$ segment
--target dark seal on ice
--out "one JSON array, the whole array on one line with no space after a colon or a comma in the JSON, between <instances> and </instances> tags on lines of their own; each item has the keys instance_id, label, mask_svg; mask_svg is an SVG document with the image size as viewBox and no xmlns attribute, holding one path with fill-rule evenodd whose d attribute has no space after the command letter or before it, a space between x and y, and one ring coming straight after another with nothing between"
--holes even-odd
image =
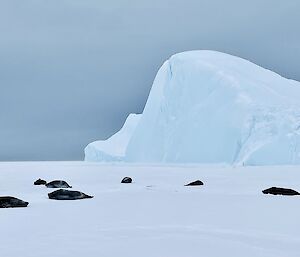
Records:
<instances>
[{"instance_id":1,"label":"dark seal on ice","mask_svg":"<svg viewBox=\"0 0 300 257\"><path fill-rule=\"evenodd\" d=\"M44 180L39 178L39 179L34 182L34 185L45 185L47 182Z\"/></svg>"},{"instance_id":2,"label":"dark seal on ice","mask_svg":"<svg viewBox=\"0 0 300 257\"><path fill-rule=\"evenodd\" d=\"M10 208L23 207L27 207L29 203L14 197L8 196L3 196L1 197L0 198L0 208Z\"/></svg>"},{"instance_id":3,"label":"dark seal on ice","mask_svg":"<svg viewBox=\"0 0 300 257\"><path fill-rule=\"evenodd\" d=\"M128 177L124 177L121 182L122 183L132 183L132 178Z\"/></svg>"},{"instance_id":4,"label":"dark seal on ice","mask_svg":"<svg viewBox=\"0 0 300 257\"><path fill-rule=\"evenodd\" d=\"M300 193L292 189L284 188L275 187L271 187L271 188L266 189L262 191L264 194L281 195L291 195L289 196L296 195L300 195Z\"/></svg>"},{"instance_id":5,"label":"dark seal on ice","mask_svg":"<svg viewBox=\"0 0 300 257\"><path fill-rule=\"evenodd\" d=\"M93 196L90 196L86 194L79 191L73 191L62 189L58 189L60 190L57 190L48 194L49 199L62 200L76 200L88 198L93 198Z\"/></svg>"},{"instance_id":6,"label":"dark seal on ice","mask_svg":"<svg viewBox=\"0 0 300 257\"><path fill-rule=\"evenodd\" d=\"M195 181L187 184L184 186L197 186L204 185L202 181L198 180Z\"/></svg>"},{"instance_id":7,"label":"dark seal on ice","mask_svg":"<svg viewBox=\"0 0 300 257\"><path fill-rule=\"evenodd\" d=\"M49 188L72 188L72 186L71 186L66 182L62 180L54 180L56 181L52 181L46 184L45 186Z\"/></svg>"}]
</instances>

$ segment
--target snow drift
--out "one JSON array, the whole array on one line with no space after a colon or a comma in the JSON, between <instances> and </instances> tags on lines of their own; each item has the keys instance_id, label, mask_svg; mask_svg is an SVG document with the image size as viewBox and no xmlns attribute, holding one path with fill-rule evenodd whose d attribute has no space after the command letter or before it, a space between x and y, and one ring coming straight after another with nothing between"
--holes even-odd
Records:
<instances>
[{"instance_id":1,"label":"snow drift","mask_svg":"<svg viewBox=\"0 0 300 257\"><path fill-rule=\"evenodd\" d=\"M139 115L129 116L122 130L106 141L99 141L89 144L85 150L85 159L91 161L125 161L151 163L221 163L251 165L300 164L300 83L295 81L284 78L273 72L260 67L246 60L226 54L212 51L192 51L174 55L164 63L158 72L153 85L143 113Z\"/></svg>"}]
</instances>

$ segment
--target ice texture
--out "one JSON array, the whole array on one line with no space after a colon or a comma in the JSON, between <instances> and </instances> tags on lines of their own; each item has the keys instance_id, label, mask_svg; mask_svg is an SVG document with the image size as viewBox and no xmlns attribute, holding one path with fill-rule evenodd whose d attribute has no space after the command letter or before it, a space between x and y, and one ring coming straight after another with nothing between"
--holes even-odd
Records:
<instances>
[{"instance_id":1,"label":"ice texture","mask_svg":"<svg viewBox=\"0 0 300 257\"><path fill-rule=\"evenodd\" d=\"M284 78L277 74L241 58L214 51L191 51L174 55L162 65L156 76L143 113L139 116L129 116L123 128L111 138L105 141L97 141L89 144L85 150L85 159L91 161L118 161L148 163L224 163L238 165L265 165L300 164L300 82Z\"/></svg>"}]
</instances>

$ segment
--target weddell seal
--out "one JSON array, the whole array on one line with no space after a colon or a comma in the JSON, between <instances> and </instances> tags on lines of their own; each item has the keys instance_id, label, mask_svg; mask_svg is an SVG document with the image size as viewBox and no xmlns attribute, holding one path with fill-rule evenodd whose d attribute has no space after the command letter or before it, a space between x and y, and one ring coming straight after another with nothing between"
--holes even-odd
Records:
<instances>
[{"instance_id":1,"label":"weddell seal","mask_svg":"<svg viewBox=\"0 0 300 257\"><path fill-rule=\"evenodd\" d=\"M132 183L132 178L128 177L124 177L121 182L122 183Z\"/></svg>"},{"instance_id":2,"label":"weddell seal","mask_svg":"<svg viewBox=\"0 0 300 257\"><path fill-rule=\"evenodd\" d=\"M93 198L93 196L90 196L79 191L73 191L62 189L58 189L60 190L57 190L48 194L49 199L62 200L76 200L88 198Z\"/></svg>"},{"instance_id":3,"label":"weddell seal","mask_svg":"<svg viewBox=\"0 0 300 257\"><path fill-rule=\"evenodd\" d=\"M34 182L34 185L45 185L47 182L44 180L39 178L39 179Z\"/></svg>"},{"instance_id":4,"label":"weddell seal","mask_svg":"<svg viewBox=\"0 0 300 257\"><path fill-rule=\"evenodd\" d=\"M66 182L62 180L56 180L52 181L44 185L48 188L72 188L72 186L71 186Z\"/></svg>"},{"instance_id":5,"label":"weddell seal","mask_svg":"<svg viewBox=\"0 0 300 257\"><path fill-rule=\"evenodd\" d=\"M265 194L282 195L291 195L289 196L296 195L300 195L300 193L292 189L284 188L275 187L271 187L271 188L266 189L262 191L264 195Z\"/></svg>"},{"instance_id":6,"label":"weddell seal","mask_svg":"<svg viewBox=\"0 0 300 257\"><path fill-rule=\"evenodd\" d=\"M1 197L0 198L0 208L10 208L23 207L27 207L29 203L14 197L8 196L3 196Z\"/></svg>"},{"instance_id":7,"label":"weddell seal","mask_svg":"<svg viewBox=\"0 0 300 257\"><path fill-rule=\"evenodd\" d=\"M202 181L198 180L195 181L187 184L184 186L197 186L204 185Z\"/></svg>"}]
</instances>

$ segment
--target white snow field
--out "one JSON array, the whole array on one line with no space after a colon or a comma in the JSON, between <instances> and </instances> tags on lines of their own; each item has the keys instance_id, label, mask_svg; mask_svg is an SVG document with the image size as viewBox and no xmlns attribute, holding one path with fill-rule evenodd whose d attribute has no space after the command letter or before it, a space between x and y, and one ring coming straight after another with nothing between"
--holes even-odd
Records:
<instances>
[{"instance_id":1,"label":"white snow field","mask_svg":"<svg viewBox=\"0 0 300 257\"><path fill-rule=\"evenodd\" d=\"M218 52L210 51L192 51L174 55L164 63L158 72L142 115L129 118L120 133L107 141L99 141L89 144L85 150L86 161L114 161L118 160L145 163L223 163L239 165L267 165L300 164L300 82L286 79L271 71L267 70L241 58ZM120 144L122 149L120 154Z\"/></svg>"},{"instance_id":2,"label":"white snow field","mask_svg":"<svg viewBox=\"0 0 300 257\"><path fill-rule=\"evenodd\" d=\"M274 196L262 194L261 190L273 186L289 187L300 191L300 176L299 167L294 166L266 167L186 166L105 165L100 163L78 162L48 162L24 163L0 163L1 195L12 195L30 202L28 208L0 209L0 257L7 257L131 257L220 257L293 257L300 256L300 196ZM54 190L41 186L34 186L33 182L40 177L47 180L64 179L72 185L74 190L79 190L95 196L93 199L70 201L49 200L46 194ZM184 187L183 185L197 179L204 181L204 186L196 187ZM134 184L120 184L121 179L125 176L132 176Z\"/></svg>"}]
</instances>

